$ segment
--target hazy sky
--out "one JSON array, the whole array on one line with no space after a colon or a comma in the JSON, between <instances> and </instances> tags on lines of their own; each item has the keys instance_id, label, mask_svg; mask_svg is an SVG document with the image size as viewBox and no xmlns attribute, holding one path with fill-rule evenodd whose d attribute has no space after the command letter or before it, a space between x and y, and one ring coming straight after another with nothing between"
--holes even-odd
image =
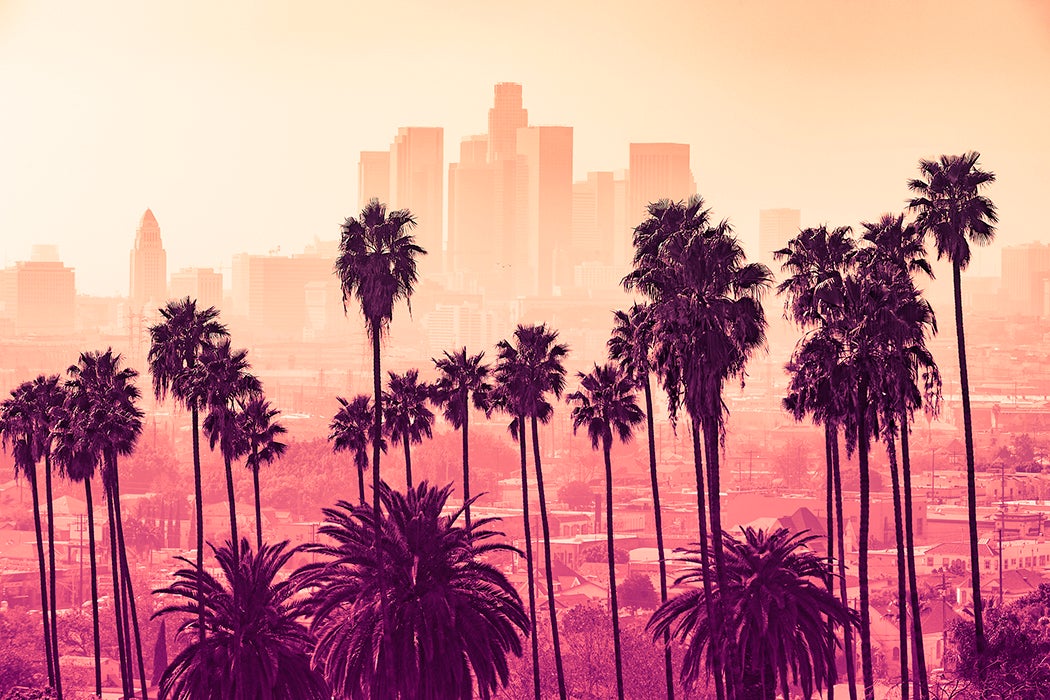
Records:
<instances>
[{"instance_id":1,"label":"hazy sky","mask_svg":"<svg viewBox=\"0 0 1050 700\"><path fill-rule=\"evenodd\" d=\"M73 2L0 0L0 264L27 258L32 243L56 243L84 293L127 293L129 251L140 214L150 206L160 222L171 271L187 265L225 266L234 251L299 250L315 237L335 238L342 218L355 212L358 151L387 148L398 125L444 126L447 157L456 158L461 137L484 132L494 82L521 81L531 123L575 126L575 171L625 168L629 141L689 141L698 187L719 216L729 216L748 243L753 237L759 208L787 206L803 209L803 223L855 224L902 206L918 158L975 149L1000 179L989 193L1002 209L1001 240L1009 244L1050 238L1045 222L1050 144L1050 3L1023 0L996 2L815 2L600 2L596 0L410 2ZM995 250L976 255L979 270L998 272Z\"/></svg>"}]
</instances>

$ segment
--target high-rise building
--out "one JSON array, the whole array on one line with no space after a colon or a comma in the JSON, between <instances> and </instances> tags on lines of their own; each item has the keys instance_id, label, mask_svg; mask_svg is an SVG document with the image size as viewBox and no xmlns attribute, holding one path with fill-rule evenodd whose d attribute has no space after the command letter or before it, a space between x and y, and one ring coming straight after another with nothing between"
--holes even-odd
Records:
<instances>
[{"instance_id":1,"label":"high-rise building","mask_svg":"<svg viewBox=\"0 0 1050 700\"><path fill-rule=\"evenodd\" d=\"M494 91L494 105L488 112L488 162L517 158L517 129L528 126L528 111L522 107L522 85L515 83L505 82L496 84Z\"/></svg>"},{"instance_id":2,"label":"high-rise building","mask_svg":"<svg viewBox=\"0 0 1050 700\"><path fill-rule=\"evenodd\" d=\"M136 313L147 307L162 305L167 299L167 278L166 253L162 245L160 227L152 211L148 208L141 217L136 233L134 245L130 254L130 283L129 300Z\"/></svg>"},{"instance_id":3,"label":"high-rise building","mask_svg":"<svg viewBox=\"0 0 1050 700\"><path fill-rule=\"evenodd\" d=\"M1003 291L1010 308L1016 313L1023 316L1050 316L1050 244L1030 243L1024 245L1003 247L1001 255L1001 275Z\"/></svg>"},{"instance_id":4,"label":"high-rise building","mask_svg":"<svg viewBox=\"0 0 1050 700\"><path fill-rule=\"evenodd\" d=\"M774 261L773 252L784 248L790 240L799 233L801 215L800 210L787 208L760 210L759 215L759 249L753 257L755 261L766 264L776 275L780 265Z\"/></svg>"},{"instance_id":5,"label":"high-rise building","mask_svg":"<svg viewBox=\"0 0 1050 700\"><path fill-rule=\"evenodd\" d=\"M548 296L554 293L556 287L572 284L572 269L570 251L572 211L573 128L563 126L535 126L520 128L517 132L519 213L513 260L515 283L519 294Z\"/></svg>"},{"instance_id":6,"label":"high-rise building","mask_svg":"<svg viewBox=\"0 0 1050 700\"><path fill-rule=\"evenodd\" d=\"M448 206L448 238L447 252L451 269L464 284L466 278L482 287L490 287L499 280L492 279L501 251L501 239L495 235L495 169L487 162L488 136L469 136L461 142L459 163L449 163Z\"/></svg>"},{"instance_id":7,"label":"high-rise building","mask_svg":"<svg viewBox=\"0 0 1050 700\"><path fill-rule=\"evenodd\" d=\"M696 184L690 168L690 144L662 143L631 143L629 147L629 168L627 218L629 225L633 227L646 218L648 204L662 199L683 200L696 193Z\"/></svg>"},{"instance_id":8,"label":"high-rise building","mask_svg":"<svg viewBox=\"0 0 1050 700\"><path fill-rule=\"evenodd\" d=\"M417 243L427 251L428 256L421 261L421 271L443 272L443 254L444 168L443 146L444 142L443 128L438 127L401 127L390 149L390 202L393 209L409 208L418 223L414 233Z\"/></svg>"},{"instance_id":9,"label":"high-rise building","mask_svg":"<svg viewBox=\"0 0 1050 700\"><path fill-rule=\"evenodd\" d=\"M303 254L288 256L238 254L233 257L233 296L237 315L247 320L252 334L266 339L297 342L302 341L309 321L307 307L307 289L313 283L326 283L337 288L337 283L332 273L333 255L307 251Z\"/></svg>"},{"instance_id":10,"label":"high-rise building","mask_svg":"<svg viewBox=\"0 0 1050 700\"><path fill-rule=\"evenodd\" d=\"M616 190L613 172L589 172L586 180L573 183L572 242L574 264L586 262L598 262L609 265L613 262L616 233L614 229Z\"/></svg>"},{"instance_id":11,"label":"high-rise building","mask_svg":"<svg viewBox=\"0 0 1050 700\"><path fill-rule=\"evenodd\" d=\"M57 253L53 246L35 246L30 261L18 262L12 267L0 271L0 316L6 317L17 335L61 335L73 333L75 325L75 272L57 259Z\"/></svg>"},{"instance_id":12,"label":"high-rise building","mask_svg":"<svg viewBox=\"0 0 1050 700\"><path fill-rule=\"evenodd\" d=\"M209 268L184 268L171 275L170 284L170 293L172 298L179 299L185 297L189 297L196 300L198 308L204 308L213 307L221 310L223 303L223 277L221 273Z\"/></svg>"},{"instance_id":13,"label":"high-rise building","mask_svg":"<svg viewBox=\"0 0 1050 700\"><path fill-rule=\"evenodd\" d=\"M362 151L360 154L358 180L359 187L358 210L363 209L370 199L375 198L384 203L389 204L390 200L390 151Z\"/></svg>"}]
</instances>

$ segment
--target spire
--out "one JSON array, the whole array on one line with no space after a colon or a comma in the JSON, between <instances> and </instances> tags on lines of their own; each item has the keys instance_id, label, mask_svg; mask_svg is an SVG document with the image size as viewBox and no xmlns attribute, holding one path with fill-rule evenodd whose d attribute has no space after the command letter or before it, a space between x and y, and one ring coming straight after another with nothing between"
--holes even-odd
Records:
<instances>
[{"instance_id":1,"label":"spire","mask_svg":"<svg viewBox=\"0 0 1050 700\"><path fill-rule=\"evenodd\" d=\"M162 244L160 234L160 227L151 209L147 208L140 220L136 233L135 248L161 248Z\"/></svg>"}]
</instances>

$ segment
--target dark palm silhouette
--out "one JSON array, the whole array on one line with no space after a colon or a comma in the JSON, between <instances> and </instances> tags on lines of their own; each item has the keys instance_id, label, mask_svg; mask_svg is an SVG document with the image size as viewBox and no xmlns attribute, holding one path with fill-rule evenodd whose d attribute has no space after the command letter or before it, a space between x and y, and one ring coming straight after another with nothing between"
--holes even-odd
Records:
<instances>
[{"instance_id":1,"label":"dark palm silhouette","mask_svg":"<svg viewBox=\"0 0 1050 700\"><path fill-rule=\"evenodd\" d=\"M379 520L380 498L379 490L382 423L382 386L380 342L392 319L395 304L402 299L409 304L417 279L417 257L426 254L425 250L416 244L411 232L417 223L408 209L387 212L386 205L373 198L361 212L359 218L348 217L342 225L338 257L335 264L335 272L340 282L345 309L352 297L360 304L373 352L373 450L372 461L373 505L377 525Z\"/></svg>"},{"instance_id":2,"label":"dark palm silhouette","mask_svg":"<svg viewBox=\"0 0 1050 700\"><path fill-rule=\"evenodd\" d=\"M153 616L178 616L182 621L176 636L186 638L188 643L166 668L159 681L161 697L176 700L224 700L228 698L278 698L290 700L328 700L331 696L322 678L311 668L310 656L313 640L303 622L305 610L296 598L297 590L292 580L277 581L278 575L296 550L287 547L287 542L264 546L255 552L245 538L236 550L229 543L213 552L223 575L222 580L196 568L194 561L178 557L188 567L176 571L173 584L154 593L177 598ZM196 628L202 612L208 629L207 634L201 634ZM198 610L200 599L205 601L204 611Z\"/></svg>"},{"instance_id":3,"label":"dark palm silhouette","mask_svg":"<svg viewBox=\"0 0 1050 700\"><path fill-rule=\"evenodd\" d=\"M241 431L247 441L249 448L245 466L252 471L255 508L256 532L256 551L262 551L263 545L259 472L262 464L270 464L279 459L285 453L287 445L277 439L287 432L286 428L275 420L280 413L264 396L258 394L248 398L238 414L241 425Z\"/></svg>"},{"instance_id":4,"label":"dark palm silhouette","mask_svg":"<svg viewBox=\"0 0 1050 700\"><path fill-rule=\"evenodd\" d=\"M513 549L509 545L488 541L501 534L486 528L493 520L476 520L469 529L456 525L463 509L446 516L442 514L452 486L439 489L424 482L404 495L380 485L381 514L377 528L373 509L341 501L333 508L324 509L326 522L319 531L333 542L307 547L325 559L297 571L300 586L310 594L308 603L317 642L313 660L337 697L436 700L440 698L490 698L508 679L507 654L522 655L520 635L529 623L519 596L503 574L483 559L488 553ZM373 534L381 531L382 562L378 560Z\"/></svg>"},{"instance_id":5,"label":"dark palm silhouette","mask_svg":"<svg viewBox=\"0 0 1050 700\"><path fill-rule=\"evenodd\" d=\"M131 454L142 431L143 411L136 405L141 395L134 381L138 375L136 371L123 365L123 357L108 348L105 352L92 351L81 354L77 363L68 369L70 379L67 385L74 414L82 425L80 429L90 438L88 443L102 466L102 481L108 504L111 561L114 586L114 603L118 645L124 658L125 695L133 696L135 658L138 666L143 700L147 699L147 688L136 602L127 558L121 505L118 461L119 457Z\"/></svg>"},{"instance_id":6,"label":"dark palm silhouette","mask_svg":"<svg viewBox=\"0 0 1050 700\"><path fill-rule=\"evenodd\" d=\"M431 387L427 384L419 381L418 369L410 369L405 374L389 373L388 384L388 391L383 393L384 410L385 414L384 431L392 442L402 442L405 450L406 478L407 489L412 489L412 484L410 443L420 444L424 437L431 438L434 415L427 405L431 394Z\"/></svg>"},{"instance_id":7,"label":"dark palm silhouette","mask_svg":"<svg viewBox=\"0 0 1050 700\"><path fill-rule=\"evenodd\" d=\"M195 368L195 382L203 388L208 413L203 424L204 431L209 440L209 446L213 450L218 446L224 461L227 495L229 504L231 543L239 543L236 513L236 506L232 467L232 462L249 453L251 447L244 431L244 424L237 412L238 403L242 403L261 393L261 385L258 379L250 373L250 365L247 359L247 349L233 350L228 337L204 349Z\"/></svg>"},{"instance_id":8,"label":"dark palm silhouette","mask_svg":"<svg viewBox=\"0 0 1050 700\"><path fill-rule=\"evenodd\" d=\"M661 603L667 602L667 578L657 466L652 394L650 375L652 371L651 358L653 347L653 325L648 305L634 304L628 313L618 309L614 314L614 326L608 344L609 358L617 363L623 373L644 390L648 452L659 566L660 599ZM666 693L669 700L673 700L674 694L673 669L669 634L664 635L664 660Z\"/></svg>"},{"instance_id":9,"label":"dark palm silhouette","mask_svg":"<svg viewBox=\"0 0 1050 700\"><path fill-rule=\"evenodd\" d=\"M151 345L148 356L149 369L156 398L163 400L170 391L175 401L190 410L194 481L196 540L196 561L198 569L203 570L204 543L202 482L201 478L199 412L204 407L205 389L196 380L196 368L203 350L228 336L227 328L218 321L219 312L212 307L198 310L196 301L186 297L169 302L159 310L163 320L149 328ZM204 601L200 600L198 606L201 616L197 629L204 635L207 628L203 620Z\"/></svg>"},{"instance_id":10,"label":"dark palm silhouette","mask_svg":"<svg viewBox=\"0 0 1050 700\"><path fill-rule=\"evenodd\" d=\"M920 160L919 167L922 176L907 183L916 196L909 201L910 208L918 212L917 225L922 234L933 236L939 257L946 257L952 263L955 318L960 374L967 470L968 516L970 531L970 564L973 594L977 659L980 665L985 646L978 546L975 469L972 423L962 307L961 273L969 264L971 255L970 244L985 245L993 240L998 219L995 204L981 192L996 179L993 173L982 170L978 165L980 153L968 152L957 156L942 155L938 160Z\"/></svg>"},{"instance_id":11,"label":"dark palm silhouette","mask_svg":"<svg viewBox=\"0 0 1050 700\"><path fill-rule=\"evenodd\" d=\"M466 527L470 527L469 444L469 418L472 403L475 409L490 412L492 387L488 380L490 366L483 363L484 352L469 356L465 346L452 355L446 351L442 359L432 359L439 373L439 377L432 387L432 401L443 410L443 415L456 429L461 431L463 468L463 497Z\"/></svg>"},{"instance_id":12,"label":"dark palm silhouette","mask_svg":"<svg viewBox=\"0 0 1050 700\"><path fill-rule=\"evenodd\" d=\"M574 433L580 426L585 426L593 448L603 450L606 481L606 533L610 588L610 608L613 630L614 658L618 699L623 700L623 676L616 580L613 517L613 501L611 451L614 433L623 442L630 442L634 428L645 419L637 404L634 384L615 364L594 367L590 373L578 373L581 383L581 389L567 396L567 400L575 405L572 414Z\"/></svg>"},{"instance_id":13,"label":"dark palm silhouette","mask_svg":"<svg viewBox=\"0 0 1050 700\"><path fill-rule=\"evenodd\" d=\"M364 470L368 467L368 448L371 443L370 437L373 428L372 421L374 414L370 397L364 394L360 394L349 401L342 397L336 397L341 406L330 423L330 433L328 438L335 452L346 451L352 452L354 463L358 473L358 482L360 503L365 504ZM380 440L380 447L384 452L386 448L385 441Z\"/></svg>"},{"instance_id":14,"label":"dark palm silhouette","mask_svg":"<svg viewBox=\"0 0 1050 700\"><path fill-rule=\"evenodd\" d=\"M569 346L557 342L558 332L543 325L518 325L514 332L514 341L503 340L498 343L497 378L508 402L508 412L520 419L519 430L524 435L524 418L531 422L531 434L544 547L544 557L548 602L559 694L562 700L566 697L564 670L559 638L550 543L550 528L546 503L539 440L538 422L550 422L553 415L553 407L546 397L551 394L560 399L564 389L566 371L563 364ZM523 491L528 487L523 479Z\"/></svg>"},{"instance_id":15,"label":"dark palm silhouette","mask_svg":"<svg viewBox=\"0 0 1050 700\"><path fill-rule=\"evenodd\" d=\"M836 642L827 635L826 618L846 627L855 623L852 613L826 589L824 582L830 574L827 563L805 546L815 538L801 533L792 534L782 528L770 533L750 528L742 529L742 540L723 532L726 561L726 584L716 583L711 594L719 597L726 614L728 635L719 634L714 628L703 599L709 594L701 587L670 599L657 610L648 625L655 638L668 631L685 644L682 672L683 681L691 686L714 669L714 660L720 656L736 671L739 680L734 695L738 700L773 700L779 687L784 699L789 697L789 684L799 685L804 698L835 682L835 673L828 647ZM676 583L695 584L705 573L694 549L685 560L694 565ZM725 644L728 636L733 644Z\"/></svg>"}]
</instances>

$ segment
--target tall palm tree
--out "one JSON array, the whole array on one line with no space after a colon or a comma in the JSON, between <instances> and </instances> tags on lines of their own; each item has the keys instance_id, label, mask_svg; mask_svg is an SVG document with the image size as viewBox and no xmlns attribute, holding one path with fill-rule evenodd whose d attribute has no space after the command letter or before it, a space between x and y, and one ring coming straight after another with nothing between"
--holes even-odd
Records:
<instances>
[{"instance_id":1,"label":"tall palm tree","mask_svg":"<svg viewBox=\"0 0 1050 700\"><path fill-rule=\"evenodd\" d=\"M442 359L432 359L439 373L439 377L432 387L432 401L438 406L443 408L443 415L456 429L462 431L463 497L466 526L469 530L471 522L470 510L469 461L469 418L471 406L488 414L491 410L491 398L492 386L488 381L490 366L483 363L484 352L469 356L465 347L451 355L447 350Z\"/></svg>"},{"instance_id":2,"label":"tall palm tree","mask_svg":"<svg viewBox=\"0 0 1050 700\"><path fill-rule=\"evenodd\" d=\"M196 537L196 561L198 569L203 570L204 540L203 504L200 453L199 411L204 407L205 389L197 380L196 367L204 350L228 335L227 327L218 321L219 312L213 307L198 309L196 301L188 297L170 301L158 310L163 320L149 328L151 346L148 355L149 369L156 398L163 401L170 392L176 402L187 408L191 414L192 453L194 474ZM204 600L198 600L199 618L197 629L200 634L206 634L207 628L204 622Z\"/></svg>"},{"instance_id":3,"label":"tall palm tree","mask_svg":"<svg viewBox=\"0 0 1050 700\"><path fill-rule=\"evenodd\" d=\"M977 529L975 466L972 423L962 306L961 273L969 264L971 255L970 244L985 245L993 240L998 217L995 205L981 192L996 179L992 172L982 170L978 165L979 153L973 151L958 155L943 155L937 160L920 160L919 167L922 177L908 181L908 186L917 195L909 201L909 207L918 212L917 226L922 233L933 236L939 257L946 257L952 263L955 317L960 374L960 389L962 397L967 473L968 518L970 529L970 550L977 658L980 664L986 644L984 632Z\"/></svg>"},{"instance_id":4,"label":"tall palm tree","mask_svg":"<svg viewBox=\"0 0 1050 700\"><path fill-rule=\"evenodd\" d=\"M281 412L273 406L259 393L247 399L238 415L241 422L241 430L249 445L249 450L245 465L252 471L255 508L256 532L257 536L256 551L262 552L263 548L259 471L262 464L271 464L285 453L287 445L277 439L288 431L283 425L275 420Z\"/></svg>"},{"instance_id":5,"label":"tall palm tree","mask_svg":"<svg viewBox=\"0 0 1050 700\"><path fill-rule=\"evenodd\" d=\"M297 550L287 547L287 542L262 547L253 552L246 538L236 550L228 543L213 552L223 574L222 580L196 568L193 561L178 557L187 567L177 571L172 585L154 592L177 599L155 613L154 617L178 616L183 619L176 636L189 638L188 644L169 664L159 680L161 696L175 700L217 700L229 698L286 698L290 700L326 700L332 696L320 675L311 668L310 656L313 640L304 623L306 610L297 597L298 591L292 579L277 581L279 574ZM200 615L198 607L202 598L205 602L204 616L209 634L201 634L196 628Z\"/></svg>"},{"instance_id":6,"label":"tall palm tree","mask_svg":"<svg viewBox=\"0 0 1050 700\"><path fill-rule=\"evenodd\" d=\"M69 368L70 379L67 384L75 411L84 425L82 429L93 436L92 446L102 466L102 480L110 511L110 542L114 587L114 607L117 620L118 644L126 650L126 695L133 694L133 652L137 658L143 700L148 697L136 604L125 545L121 511L118 458L132 453L142 430L143 411L136 405L141 395L134 381L138 374L135 370L123 366L123 357L111 349L102 352L94 351L81 354L77 363Z\"/></svg>"},{"instance_id":7,"label":"tall palm tree","mask_svg":"<svg viewBox=\"0 0 1050 700\"><path fill-rule=\"evenodd\" d=\"M231 543L235 551L239 542L236 515L236 507L232 468L232 462L248 453L250 449L243 423L239 418L237 411L238 402L245 402L262 392L261 383L250 371L250 364L247 359L247 349L232 350L229 338L225 338L205 348L195 369L196 377L194 381L204 388L206 405L208 413L203 426L212 450L218 445L224 461L227 493L229 503Z\"/></svg>"},{"instance_id":8,"label":"tall palm tree","mask_svg":"<svg viewBox=\"0 0 1050 700\"><path fill-rule=\"evenodd\" d=\"M572 413L574 433L580 426L586 426L594 450L601 447L604 456L606 483L606 533L610 588L610 604L613 629L614 655L618 699L623 700L623 680L615 564L611 451L614 432L621 442L630 442L635 427L644 420L644 415L637 404L634 383L615 365L610 363L602 366L596 365L590 373L578 373L581 383L581 389L567 396L568 401L575 404Z\"/></svg>"},{"instance_id":9,"label":"tall palm tree","mask_svg":"<svg viewBox=\"0 0 1050 700\"><path fill-rule=\"evenodd\" d=\"M727 628L733 644L726 645L726 635L718 634L702 600L709 595L704 588L695 588L674 598L661 606L647 624L655 638L667 630L686 645L682 671L683 681L692 686L706 673L713 672L715 658L722 654L728 664L738 670L739 682L735 696L740 700L773 700L779 690L787 700L791 683L800 686L804 698L835 682L836 673L827 647L835 643L827 637L825 620L829 618L846 627L856 623L852 612L823 587L829 572L827 563L806 546L815 537L780 529L770 533L748 527L742 530L742 540L723 532L727 570L724 584L717 582L711 594L720 598L727 613ZM686 560L694 565L676 582L694 584L705 574L694 549ZM713 648L720 643L726 646L720 650Z\"/></svg>"},{"instance_id":10,"label":"tall palm tree","mask_svg":"<svg viewBox=\"0 0 1050 700\"><path fill-rule=\"evenodd\" d=\"M339 278L345 308L352 298L356 298L363 313L367 332L372 342L373 358L373 407L372 468L374 521L378 527L380 504L380 454L382 442L382 386L380 342L392 319L395 304L402 299L409 304L417 279L417 257L426 254L410 233L417 223L408 209L387 212L387 206L372 198L356 218L347 218L342 225L338 257L335 263L335 274ZM375 534L377 545L380 537L378 529Z\"/></svg>"},{"instance_id":11,"label":"tall palm tree","mask_svg":"<svg viewBox=\"0 0 1050 700\"><path fill-rule=\"evenodd\" d=\"M388 391L383 393L383 399L386 415L384 430L391 441L404 443L407 488L412 489L412 484L410 443L420 444L424 437L431 438L434 415L427 405L431 392L431 386L419 380L418 369L410 369L405 374L389 373Z\"/></svg>"},{"instance_id":12,"label":"tall palm tree","mask_svg":"<svg viewBox=\"0 0 1050 700\"><path fill-rule=\"evenodd\" d=\"M352 452L358 475L359 496L361 505L365 503L364 471L368 465L368 448L371 443L373 410L370 397L364 394L360 394L349 401L342 397L337 397L340 407L330 423L330 432L328 438L335 452L346 451ZM380 440L380 448L386 452L385 440Z\"/></svg>"},{"instance_id":13,"label":"tall palm tree","mask_svg":"<svg viewBox=\"0 0 1050 700\"><path fill-rule=\"evenodd\" d=\"M45 653L49 686L56 687L56 669L58 660L55 653L48 613L49 599L47 577L40 512L39 493L37 482L37 468L40 446L38 438L39 430L34 387L32 382L24 382L11 391L11 395L0 403L0 439L5 450L9 450L13 458L16 474L26 477L30 486L32 497L33 517L37 548L40 592Z\"/></svg>"},{"instance_id":14,"label":"tall palm tree","mask_svg":"<svg viewBox=\"0 0 1050 700\"><path fill-rule=\"evenodd\" d=\"M658 553L661 604L667 601L667 578L657 466L652 394L650 376L652 369L650 358L653 348L653 325L648 306L635 303L628 312L618 310L614 312L614 326L607 344L610 359L617 363L623 373L644 391L651 487L653 498L656 538ZM664 659L666 695L669 700L674 699L674 682L669 632L664 637Z\"/></svg>"},{"instance_id":15,"label":"tall palm tree","mask_svg":"<svg viewBox=\"0 0 1050 700\"><path fill-rule=\"evenodd\" d=\"M546 397L551 394L560 399L564 390L566 372L563 362L569 346L557 342L558 332L544 325L519 325L514 332L514 343L504 339L497 344L498 359L497 376L509 401L509 412L521 418L520 429L524 432L524 419L528 418L531 424L531 435L544 546L544 556L548 603L559 691L559 697L564 700L566 696L564 673L559 637L550 543L550 528L546 503L539 440L538 422L548 423L553 415L553 407Z\"/></svg>"},{"instance_id":16,"label":"tall palm tree","mask_svg":"<svg viewBox=\"0 0 1050 700\"><path fill-rule=\"evenodd\" d=\"M478 520L469 529L457 525L462 509L448 515L442 514L452 486L439 489L424 482L402 495L381 483L381 522L376 526L372 509L342 501L324 510L326 522L319 531L332 542L307 546L326 560L305 566L297 574L300 588L307 591L312 631L318 636L312 663L321 671L336 696L431 700L442 698L489 698L509 680L508 654L522 655L521 636L529 622L517 592L499 569L483 560L487 553L513 550L508 544L489 541L502 534L486 528L493 520ZM385 562L378 561L373 532L380 531Z\"/></svg>"}]
</instances>

